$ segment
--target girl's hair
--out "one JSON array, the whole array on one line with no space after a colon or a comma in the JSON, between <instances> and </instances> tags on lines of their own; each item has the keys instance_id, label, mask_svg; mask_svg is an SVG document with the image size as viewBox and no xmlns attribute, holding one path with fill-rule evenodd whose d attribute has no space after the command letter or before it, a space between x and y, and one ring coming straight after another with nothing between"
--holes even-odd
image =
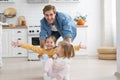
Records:
<instances>
[{"instance_id":1,"label":"girl's hair","mask_svg":"<svg viewBox=\"0 0 120 80\"><path fill-rule=\"evenodd\" d=\"M46 11L53 10L53 11L56 15L56 10L55 6L51 5L46 5L43 9L43 13L44 15Z\"/></svg>"},{"instance_id":2,"label":"girl's hair","mask_svg":"<svg viewBox=\"0 0 120 80\"><path fill-rule=\"evenodd\" d=\"M46 40L51 38L54 42L56 45L56 38L53 36L48 36L47 38L46 36L45 43L46 41Z\"/></svg>"},{"instance_id":3,"label":"girl's hair","mask_svg":"<svg viewBox=\"0 0 120 80\"><path fill-rule=\"evenodd\" d=\"M64 52L64 57L69 58L76 56L75 55L74 49L72 44L69 43L65 41L61 41L60 43L59 41L59 44L62 48Z\"/></svg>"}]
</instances>

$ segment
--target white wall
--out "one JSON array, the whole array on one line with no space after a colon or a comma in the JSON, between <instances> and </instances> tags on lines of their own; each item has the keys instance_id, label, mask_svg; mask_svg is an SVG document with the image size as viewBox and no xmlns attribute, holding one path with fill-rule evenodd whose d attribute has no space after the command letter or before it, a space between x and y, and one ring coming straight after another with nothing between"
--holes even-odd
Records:
<instances>
[{"instance_id":1,"label":"white wall","mask_svg":"<svg viewBox=\"0 0 120 80\"><path fill-rule=\"evenodd\" d=\"M120 4L120 0L117 0L117 10L116 8L117 18L116 16L117 20L116 19L117 25L116 23L117 27L117 71L119 74L120 77L120 35L119 37L120 33L120 21L119 23L120 19L120 8L119 10Z\"/></svg>"},{"instance_id":2,"label":"white wall","mask_svg":"<svg viewBox=\"0 0 120 80\"><path fill-rule=\"evenodd\" d=\"M0 22L0 68L2 65L2 26Z\"/></svg>"},{"instance_id":3,"label":"white wall","mask_svg":"<svg viewBox=\"0 0 120 80\"><path fill-rule=\"evenodd\" d=\"M80 0L80 3L51 3L49 4L54 4L59 12L60 11L70 14L73 18L78 14L76 13L81 13L83 15L87 14L88 15L87 20L88 29L87 44L88 45L87 50L90 56L91 55L96 55L97 53L97 49L100 45L101 41L101 20L102 22L101 17L102 19L101 10L101 0ZM27 0L16 0L15 3L0 3L0 12L4 12L5 9L9 7L14 7L17 11L17 17L14 18L8 19L6 20L10 23L16 23L17 25L17 18L19 16L25 16L27 21L27 25L39 25L39 22L42 17L43 17L42 10L45 4L29 4L25 1Z\"/></svg>"}]
</instances>

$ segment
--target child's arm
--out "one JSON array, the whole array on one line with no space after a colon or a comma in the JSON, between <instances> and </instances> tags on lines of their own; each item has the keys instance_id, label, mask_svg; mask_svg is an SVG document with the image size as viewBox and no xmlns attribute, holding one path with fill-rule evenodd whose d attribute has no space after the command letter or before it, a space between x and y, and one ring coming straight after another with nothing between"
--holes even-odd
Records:
<instances>
[{"instance_id":1,"label":"child's arm","mask_svg":"<svg viewBox=\"0 0 120 80\"><path fill-rule=\"evenodd\" d=\"M65 63L64 65L59 65L58 63L60 69L61 68L61 70L59 70L59 71L56 76L56 79L59 80L63 80L64 76L69 74L70 69L69 71L70 63L66 62Z\"/></svg>"},{"instance_id":2,"label":"child's arm","mask_svg":"<svg viewBox=\"0 0 120 80\"><path fill-rule=\"evenodd\" d=\"M12 41L12 44L10 44L14 47L21 46L21 44L18 40L16 41Z\"/></svg>"},{"instance_id":3,"label":"child's arm","mask_svg":"<svg viewBox=\"0 0 120 80\"><path fill-rule=\"evenodd\" d=\"M80 41L80 44L76 46L73 46L74 50L77 51L81 49L86 49L86 45L82 45Z\"/></svg>"},{"instance_id":4,"label":"child's arm","mask_svg":"<svg viewBox=\"0 0 120 80\"><path fill-rule=\"evenodd\" d=\"M53 66L58 70L63 70L66 64L68 64L68 59L58 59L58 58L54 60Z\"/></svg>"},{"instance_id":5,"label":"child's arm","mask_svg":"<svg viewBox=\"0 0 120 80\"><path fill-rule=\"evenodd\" d=\"M32 45L30 44L21 43L17 40L18 41L13 41L12 44L13 47L21 46L19 47L23 48L34 51L35 52L38 54L42 54L43 53L43 49Z\"/></svg>"},{"instance_id":6,"label":"child's arm","mask_svg":"<svg viewBox=\"0 0 120 80\"><path fill-rule=\"evenodd\" d=\"M55 62L53 64L55 68L59 70L63 70L64 68L64 66L59 64Z\"/></svg>"}]
</instances>

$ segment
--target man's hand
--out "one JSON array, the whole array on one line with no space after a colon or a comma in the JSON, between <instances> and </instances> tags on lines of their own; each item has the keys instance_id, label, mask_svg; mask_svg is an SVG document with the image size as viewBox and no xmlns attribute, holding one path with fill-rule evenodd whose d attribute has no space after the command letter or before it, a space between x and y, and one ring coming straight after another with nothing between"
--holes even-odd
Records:
<instances>
[{"instance_id":1,"label":"man's hand","mask_svg":"<svg viewBox=\"0 0 120 80\"><path fill-rule=\"evenodd\" d=\"M40 47L43 48L44 48L45 40L40 40Z\"/></svg>"},{"instance_id":2,"label":"man's hand","mask_svg":"<svg viewBox=\"0 0 120 80\"><path fill-rule=\"evenodd\" d=\"M69 42L70 44L71 42L71 38L66 38L65 41Z\"/></svg>"}]
</instances>

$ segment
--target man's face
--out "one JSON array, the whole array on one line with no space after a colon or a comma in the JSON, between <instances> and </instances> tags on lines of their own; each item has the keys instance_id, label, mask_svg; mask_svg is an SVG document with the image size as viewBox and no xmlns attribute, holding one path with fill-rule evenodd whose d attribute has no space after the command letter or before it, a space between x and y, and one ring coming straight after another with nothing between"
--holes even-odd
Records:
<instances>
[{"instance_id":1,"label":"man's face","mask_svg":"<svg viewBox=\"0 0 120 80\"><path fill-rule=\"evenodd\" d=\"M46 19L49 24L54 24L56 14L52 11L54 10L48 10L50 11L46 11L44 15Z\"/></svg>"}]
</instances>

